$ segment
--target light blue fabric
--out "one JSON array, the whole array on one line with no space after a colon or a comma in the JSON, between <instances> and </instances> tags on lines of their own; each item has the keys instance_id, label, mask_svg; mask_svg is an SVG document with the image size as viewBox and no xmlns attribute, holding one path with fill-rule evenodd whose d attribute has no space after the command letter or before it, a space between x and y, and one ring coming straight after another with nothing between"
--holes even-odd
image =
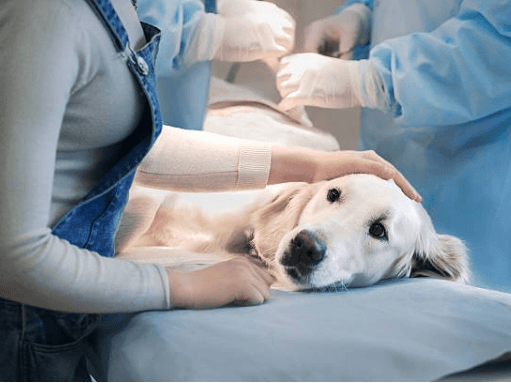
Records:
<instances>
[{"instance_id":1,"label":"light blue fabric","mask_svg":"<svg viewBox=\"0 0 511 383\"><path fill-rule=\"evenodd\" d=\"M164 124L185 129L201 130L206 111L211 71L211 61L206 61L189 63L185 61L185 56L188 51L193 36L206 12L215 12L216 2L212 0L203 1L199 0L138 0L138 16L142 21L156 26L162 31L162 35L156 67L157 71L158 91L162 116Z\"/></svg>"},{"instance_id":2,"label":"light blue fabric","mask_svg":"<svg viewBox=\"0 0 511 383\"><path fill-rule=\"evenodd\" d=\"M384 90L390 101L389 108L385 111L362 109L361 116L360 149L373 149L396 166L411 182L425 198L423 202L439 231L456 235L466 241L470 251L476 284L511 292L511 3L506 0L385 0L373 4L370 62L382 80Z\"/></svg>"},{"instance_id":3,"label":"light blue fabric","mask_svg":"<svg viewBox=\"0 0 511 383\"><path fill-rule=\"evenodd\" d=\"M511 295L429 278L388 282L377 286L334 293L288 293L275 291L269 301L261 306L207 310L176 310L169 312L152 312L113 318L112 326L105 325L99 334L99 355L102 362L99 379L113 381L406 381L431 381L456 372L468 369L511 351Z\"/></svg>"}]
</instances>

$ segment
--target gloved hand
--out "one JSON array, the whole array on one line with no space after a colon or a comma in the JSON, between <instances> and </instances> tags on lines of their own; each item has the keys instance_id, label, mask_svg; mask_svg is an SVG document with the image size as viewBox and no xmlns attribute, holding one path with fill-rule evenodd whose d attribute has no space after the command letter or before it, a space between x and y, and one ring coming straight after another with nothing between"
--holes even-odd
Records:
<instances>
[{"instance_id":1,"label":"gloved hand","mask_svg":"<svg viewBox=\"0 0 511 383\"><path fill-rule=\"evenodd\" d=\"M264 1L248 0L220 0L217 5L218 11L216 23L216 33L214 54L213 58L223 61L236 62L245 62L274 57L281 57L287 54L293 49L295 34L295 22L289 14L272 3Z\"/></svg>"},{"instance_id":2,"label":"gloved hand","mask_svg":"<svg viewBox=\"0 0 511 383\"><path fill-rule=\"evenodd\" d=\"M372 68L368 60L353 61L338 59L312 53L303 53L285 57L281 61L281 67L277 74L277 87L283 99L278 106L283 110L288 110L299 105L306 105L327 108L348 108L360 106L385 110L388 104L388 100L379 77Z\"/></svg>"},{"instance_id":3,"label":"gloved hand","mask_svg":"<svg viewBox=\"0 0 511 383\"><path fill-rule=\"evenodd\" d=\"M340 14L328 17L314 22L305 29L305 41L304 46L305 52L318 53L334 57L345 59L351 59L353 55L353 50L356 45L362 45L367 43L370 38L371 10L363 4L354 4L344 9Z\"/></svg>"}]
</instances>

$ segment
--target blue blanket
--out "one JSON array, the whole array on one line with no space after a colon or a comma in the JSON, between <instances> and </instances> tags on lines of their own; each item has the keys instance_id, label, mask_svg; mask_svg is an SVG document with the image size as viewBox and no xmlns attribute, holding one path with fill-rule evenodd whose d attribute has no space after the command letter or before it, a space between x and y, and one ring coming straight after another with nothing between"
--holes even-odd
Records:
<instances>
[{"instance_id":1,"label":"blue blanket","mask_svg":"<svg viewBox=\"0 0 511 383\"><path fill-rule=\"evenodd\" d=\"M435 380L460 371L467 370L511 351L511 294L481 289L441 280L420 278L387 282L371 287L331 293L294 293L275 291L269 301L261 306L224 308L204 311L179 310L110 317L99 334L98 356L100 361L97 379L119 381L359 381L426 381Z\"/></svg>"}]
</instances>

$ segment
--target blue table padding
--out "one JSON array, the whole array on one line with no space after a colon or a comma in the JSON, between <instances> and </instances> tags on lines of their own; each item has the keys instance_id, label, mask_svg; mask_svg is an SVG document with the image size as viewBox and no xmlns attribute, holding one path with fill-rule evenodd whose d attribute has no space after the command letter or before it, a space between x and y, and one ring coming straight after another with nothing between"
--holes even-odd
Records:
<instances>
[{"instance_id":1,"label":"blue table padding","mask_svg":"<svg viewBox=\"0 0 511 383\"><path fill-rule=\"evenodd\" d=\"M99 335L100 379L116 381L397 381L431 381L456 372L466 370L511 351L511 294L481 289L440 280L421 278L388 282L371 287L331 293L294 293L275 291L269 301L261 306L247 307L233 307L203 311L179 310L112 317L112 322L104 326Z\"/></svg>"}]
</instances>

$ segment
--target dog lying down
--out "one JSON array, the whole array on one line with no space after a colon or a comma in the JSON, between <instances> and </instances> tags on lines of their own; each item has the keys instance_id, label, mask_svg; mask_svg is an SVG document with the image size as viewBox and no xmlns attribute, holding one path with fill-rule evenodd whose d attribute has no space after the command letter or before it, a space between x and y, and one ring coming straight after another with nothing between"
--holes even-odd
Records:
<instances>
[{"instance_id":1,"label":"dog lying down","mask_svg":"<svg viewBox=\"0 0 511 383\"><path fill-rule=\"evenodd\" d=\"M387 181L371 175L356 174L314 184L290 183L267 188L256 200L238 210L218 215L206 209L180 205L170 193L171 200L157 205L148 216L146 208L144 218L136 217L136 208L128 208L123 219L123 238L119 244L121 252L138 247L158 246L182 247L194 252L255 257L261 260L276 277L278 284L286 290L333 290L371 285L385 279L426 276L438 277L466 283L470 277L466 248L461 240L453 236L438 234L422 205L407 198L392 180ZM150 207L150 201L143 201L146 196L132 200L135 205ZM125 225L131 225L128 231Z\"/></svg>"}]
</instances>

